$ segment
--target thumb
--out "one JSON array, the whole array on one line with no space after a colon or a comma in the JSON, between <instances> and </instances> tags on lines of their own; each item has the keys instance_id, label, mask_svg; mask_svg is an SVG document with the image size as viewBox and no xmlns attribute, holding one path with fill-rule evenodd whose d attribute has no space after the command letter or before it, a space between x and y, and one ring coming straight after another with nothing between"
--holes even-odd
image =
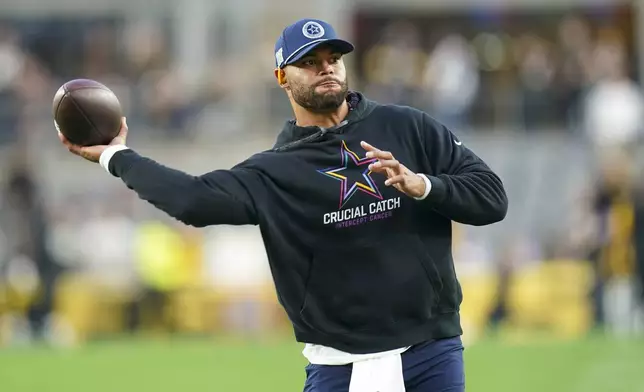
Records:
<instances>
[{"instance_id":1,"label":"thumb","mask_svg":"<svg viewBox=\"0 0 644 392\"><path fill-rule=\"evenodd\" d=\"M128 128L127 124L126 119L124 116L122 119L121 128L118 135L117 136L114 140L112 144L125 144L126 142L127 137L128 133Z\"/></svg>"},{"instance_id":2,"label":"thumb","mask_svg":"<svg viewBox=\"0 0 644 392\"><path fill-rule=\"evenodd\" d=\"M121 131L119 132L119 136L123 138L124 142L126 138L129 130L126 117L123 117L122 120Z\"/></svg>"}]
</instances>

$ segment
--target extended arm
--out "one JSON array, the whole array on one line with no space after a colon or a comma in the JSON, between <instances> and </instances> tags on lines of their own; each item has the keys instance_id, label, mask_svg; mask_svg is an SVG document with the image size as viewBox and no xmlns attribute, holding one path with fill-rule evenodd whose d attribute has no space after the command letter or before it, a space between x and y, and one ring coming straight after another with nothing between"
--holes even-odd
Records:
<instances>
[{"instance_id":1,"label":"extended arm","mask_svg":"<svg viewBox=\"0 0 644 392\"><path fill-rule=\"evenodd\" d=\"M198 227L219 224L239 225L250 224L257 224L257 212L252 195L253 190L257 193L261 183L258 175L255 171L238 166L230 170L216 170L200 176L193 176L178 170L166 167L129 149L114 152L107 165L109 172L119 178L142 199L147 201L162 211L186 224Z\"/></svg>"}]
</instances>

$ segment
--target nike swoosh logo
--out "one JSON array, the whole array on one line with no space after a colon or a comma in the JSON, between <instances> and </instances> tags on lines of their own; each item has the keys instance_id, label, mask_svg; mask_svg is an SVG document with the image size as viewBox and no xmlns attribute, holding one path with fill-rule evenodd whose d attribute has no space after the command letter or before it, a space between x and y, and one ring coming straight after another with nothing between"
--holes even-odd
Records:
<instances>
[{"instance_id":1,"label":"nike swoosh logo","mask_svg":"<svg viewBox=\"0 0 644 392\"><path fill-rule=\"evenodd\" d=\"M454 143L459 146L462 145L462 142L458 141L455 140Z\"/></svg>"}]
</instances>

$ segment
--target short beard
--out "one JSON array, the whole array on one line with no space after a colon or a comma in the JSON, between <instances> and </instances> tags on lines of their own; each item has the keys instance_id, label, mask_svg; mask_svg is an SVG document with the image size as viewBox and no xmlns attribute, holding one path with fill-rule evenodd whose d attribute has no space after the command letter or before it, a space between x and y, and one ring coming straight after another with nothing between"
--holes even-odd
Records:
<instances>
[{"instance_id":1,"label":"short beard","mask_svg":"<svg viewBox=\"0 0 644 392\"><path fill-rule=\"evenodd\" d=\"M319 113L330 113L338 109L346 99L348 92L348 82L345 78L345 82L340 82L341 89L337 92L331 92L331 91L320 94L315 92L316 86L307 86L290 83L291 93L294 101L302 107L312 112Z\"/></svg>"}]
</instances>

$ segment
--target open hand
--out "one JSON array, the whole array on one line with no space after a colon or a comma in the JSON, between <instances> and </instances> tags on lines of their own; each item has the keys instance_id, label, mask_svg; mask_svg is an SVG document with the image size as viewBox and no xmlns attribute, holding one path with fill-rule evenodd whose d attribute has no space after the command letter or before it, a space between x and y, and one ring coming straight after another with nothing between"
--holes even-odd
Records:
<instances>
[{"instance_id":1,"label":"open hand","mask_svg":"<svg viewBox=\"0 0 644 392\"><path fill-rule=\"evenodd\" d=\"M393 186L402 193L412 197L420 197L424 194L426 186L424 179L410 170L393 157L391 152L381 150L364 141L360 144L367 152L367 157L379 159L375 162L370 164L369 168L372 172L384 174L388 177L384 184L387 186Z\"/></svg>"},{"instance_id":2,"label":"open hand","mask_svg":"<svg viewBox=\"0 0 644 392\"><path fill-rule=\"evenodd\" d=\"M62 133L58 132L59 138L72 154L78 155L91 162L99 162L100 156L107 147L115 145L125 145L128 131L128 129L125 116L124 118L123 116L121 128L118 135L107 145L88 146L84 147L73 144L68 140L65 137Z\"/></svg>"}]
</instances>

